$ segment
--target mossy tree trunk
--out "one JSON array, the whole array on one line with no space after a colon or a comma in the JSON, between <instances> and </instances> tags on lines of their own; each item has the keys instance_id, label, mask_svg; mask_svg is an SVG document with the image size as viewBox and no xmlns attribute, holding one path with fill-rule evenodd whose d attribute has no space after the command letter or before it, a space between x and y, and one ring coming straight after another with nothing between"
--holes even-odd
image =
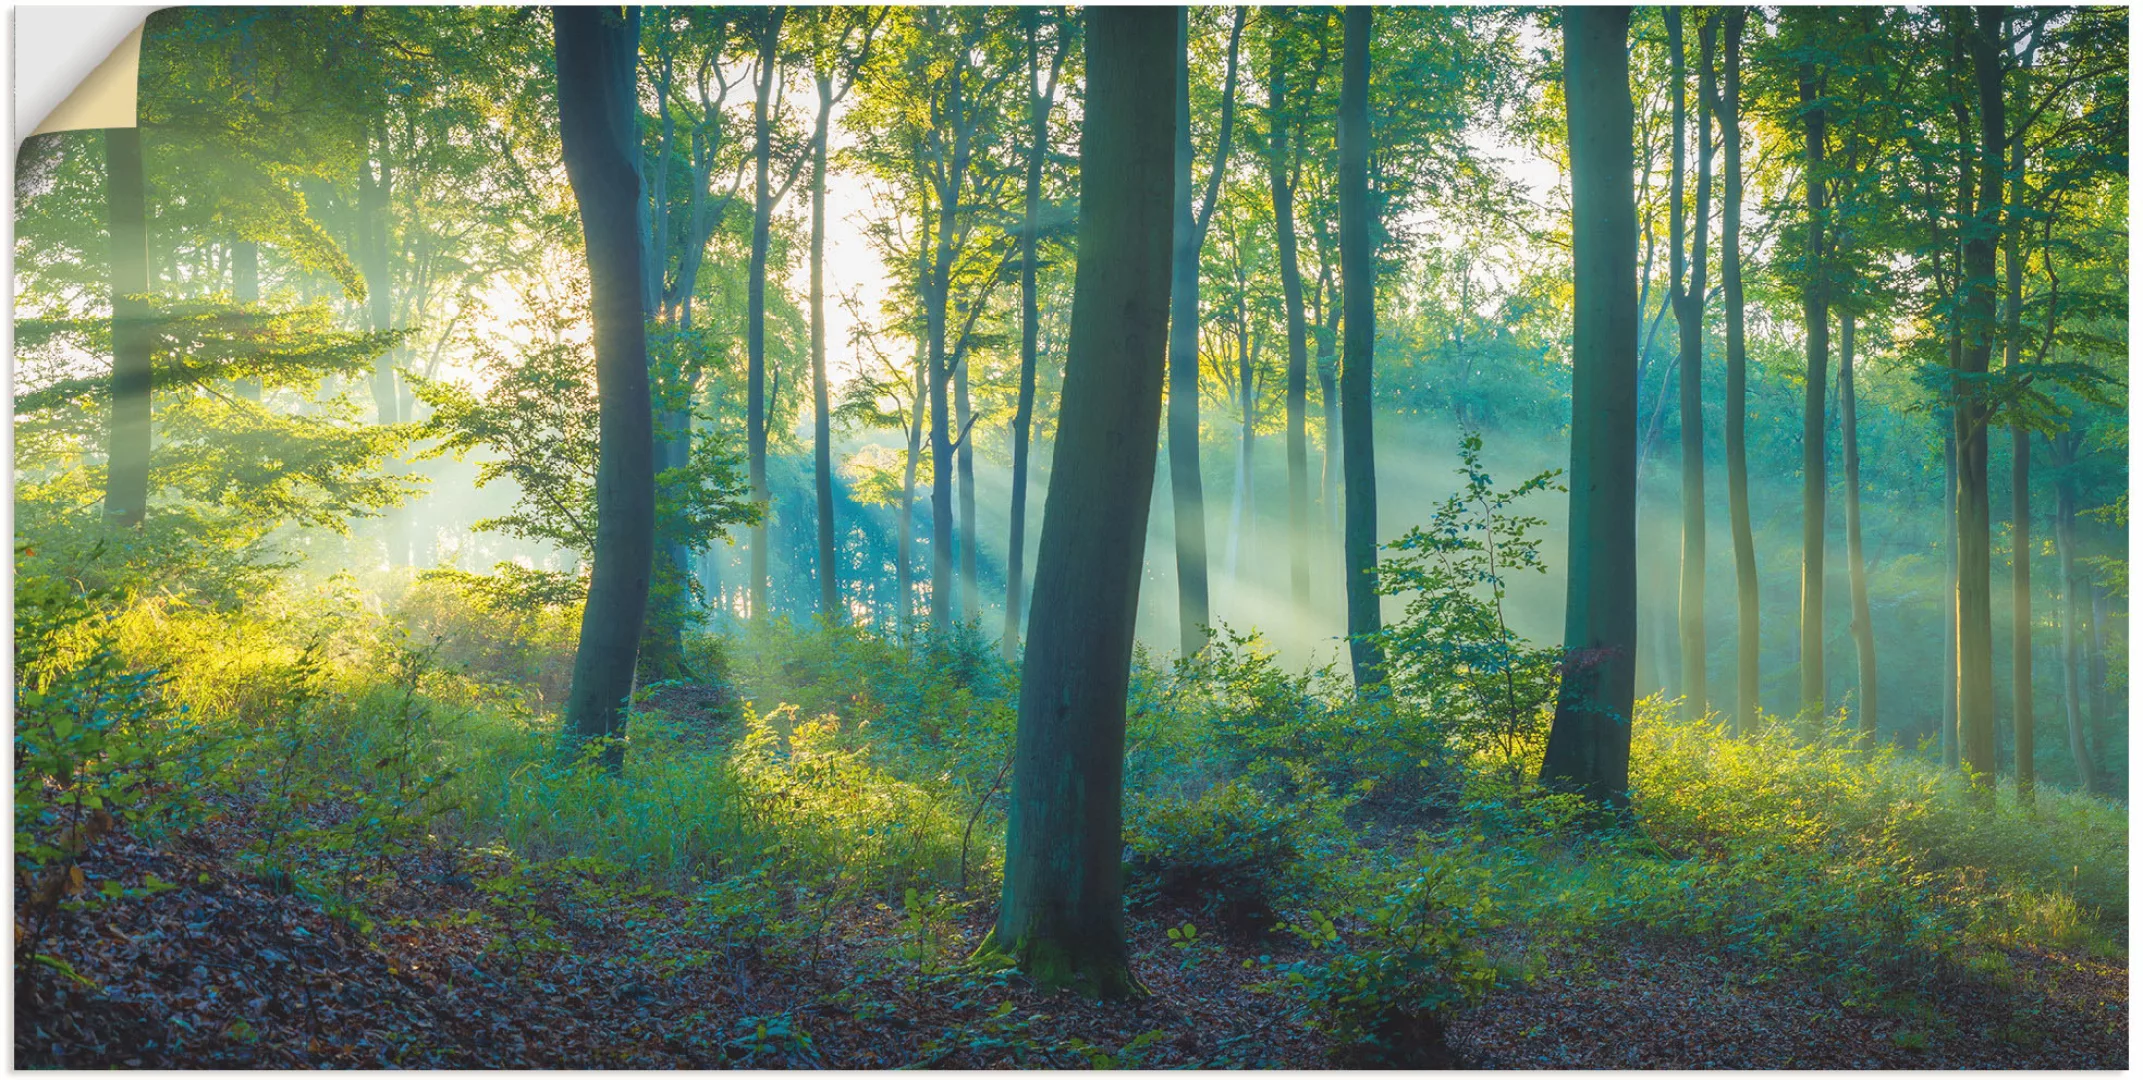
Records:
<instances>
[{"instance_id":1,"label":"mossy tree trunk","mask_svg":"<svg viewBox=\"0 0 2143 1080\"><path fill-rule=\"evenodd\" d=\"M1121 804L1125 709L1146 526L1156 465L1169 309L1172 221L1170 163L1177 118L1170 92L1179 40L1167 8L1093 7L1086 9L1086 91L1080 144L1081 186L1074 296L1059 424L1036 564L1033 620L1026 646L1008 823L1005 883L996 930L984 948L1006 954L1040 984L1115 998L1144 993L1129 968L1122 924Z\"/></svg>"},{"instance_id":2,"label":"mossy tree trunk","mask_svg":"<svg viewBox=\"0 0 2143 1080\"><path fill-rule=\"evenodd\" d=\"M1573 401L1568 566L1563 678L1540 777L1551 788L1578 793L1612 808L1626 806L1636 646L1637 230L1633 180L1633 109L1629 86L1628 8L1590 7L1564 10L1565 75L1573 207Z\"/></svg>"},{"instance_id":3,"label":"mossy tree trunk","mask_svg":"<svg viewBox=\"0 0 2143 1080\"><path fill-rule=\"evenodd\" d=\"M639 39L638 11L566 6L554 10L562 155L582 223L589 268L597 386L599 456L595 495L597 518L591 576L565 715L569 748L588 738L622 735L646 610L653 566L655 513L653 423L643 304L643 247L638 221L642 191L635 73ZM614 769L623 759L615 748L605 756Z\"/></svg>"},{"instance_id":4,"label":"mossy tree trunk","mask_svg":"<svg viewBox=\"0 0 2143 1080\"><path fill-rule=\"evenodd\" d=\"M1369 176L1370 137L1369 72L1372 7L1355 5L1344 8L1341 89L1337 123L1339 227L1343 324L1340 394L1345 481L1344 556L1350 660L1358 694L1382 683L1383 659L1376 637L1380 627L1380 598L1376 585L1377 510L1373 437L1373 387L1376 275L1375 225Z\"/></svg>"}]
</instances>

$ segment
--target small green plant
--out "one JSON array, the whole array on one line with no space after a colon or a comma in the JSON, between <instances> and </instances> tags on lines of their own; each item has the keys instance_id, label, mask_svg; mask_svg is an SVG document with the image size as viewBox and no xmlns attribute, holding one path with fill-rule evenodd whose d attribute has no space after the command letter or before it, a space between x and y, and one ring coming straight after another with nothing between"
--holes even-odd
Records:
<instances>
[{"instance_id":1,"label":"small green plant","mask_svg":"<svg viewBox=\"0 0 2143 1080\"><path fill-rule=\"evenodd\" d=\"M1560 683L1559 650L1535 646L1512 630L1505 610L1509 577L1518 572L1546 573L1536 530L1546 526L1542 518L1514 513L1512 508L1531 494L1565 490L1555 482L1560 470L1543 471L1513 488L1498 491L1482 462L1482 437L1467 433L1460 445L1462 488L1435 509L1427 526L1414 528L1387 547L1391 554L1378 565L1380 593L1408 597L1404 616L1379 634L1394 684L1429 710L1439 725L1462 744L1494 754L1514 788L1520 787L1527 759L1544 735L1544 718Z\"/></svg>"},{"instance_id":2,"label":"small green plant","mask_svg":"<svg viewBox=\"0 0 2143 1080\"><path fill-rule=\"evenodd\" d=\"M126 889L111 881L92 886L81 864L88 850L121 827L173 823L191 803L187 790L173 783L184 775L183 732L173 729L173 717L184 718L185 706L172 707L164 697L165 678L158 672L132 669L120 654L106 621L88 596L49 576L19 580L16 597L16 669L18 674L14 743L15 872L29 936L18 940L18 956L37 956L55 915L77 897L90 903L162 891L162 882L152 879L148 888ZM72 971L46 960L52 970Z\"/></svg>"},{"instance_id":3,"label":"small green plant","mask_svg":"<svg viewBox=\"0 0 2143 1080\"><path fill-rule=\"evenodd\" d=\"M1298 816L1281 807L1246 779L1219 783L1194 799L1147 799L1136 802L1126 837L1130 848L1130 894L1137 903L1171 902L1189 904L1233 928L1260 928L1269 923L1274 906L1289 894L1302 857L1303 823Z\"/></svg>"},{"instance_id":4,"label":"small green plant","mask_svg":"<svg viewBox=\"0 0 2143 1080\"><path fill-rule=\"evenodd\" d=\"M817 1057L813 1038L789 1012L770 1015L751 1015L739 1017L731 1027L737 1033L724 1044L734 1063L742 1066L783 1067L799 1063L816 1063Z\"/></svg>"},{"instance_id":5,"label":"small green plant","mask_svg":"<svg viewBox=\"0 0 2143 1080\"><path fill-rule=\"evenodd\" d=\"M902 907L897 926L898 943L893 951L896 957L911 964L913 976L918 979L939 973L937 961L943 955L947 939L955 936L955 918L959 905L934 890L921 891L911 887L904 890Z\"/></svg>"},{"instance_id":6,"label":"small green plant","mask_svg":"<svg viewBox=\"0 0 2143 1080\"><path fill-rule=\"evenodd\" d=\"M1488 910L1484 900L1461 898L1456 877L1441 863L1412 875L1356 910L1344 929L1338 921L1315 909L1296 922L1282 925L1314 950L1310 957L1277 966L1278 980L1267 988L1287 990L1302 1004L1312 1027L1332 1037L1342 1064L1371 1067L1436 1067L1450 1064L1444 1041L1445 1024L1461 1010L1478 1004L1496 984L1497 968L1473 941Z\"/></svg>"}]
</instances>

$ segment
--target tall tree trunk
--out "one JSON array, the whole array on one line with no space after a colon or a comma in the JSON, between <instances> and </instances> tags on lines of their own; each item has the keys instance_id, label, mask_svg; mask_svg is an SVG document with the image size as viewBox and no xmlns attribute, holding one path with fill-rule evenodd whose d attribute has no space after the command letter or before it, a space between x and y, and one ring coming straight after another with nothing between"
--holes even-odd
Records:
<instances>
[{"instance_id":1,"label":"tall tree trunk","mask_svg":"<svg viewBox=\"0 0 2143 1080\"><path fill-rule=\"evenodd\" d=\"M811 170L810 304L811 359L814 402L814 485L817 513L816 531L820 615L831 623L844 621L840 605L831 457L831 407L826 365L826 334L824 304L825 217L828 134L834 94L830 77L821 75L817 80L819 107L813 131Z\"/></svg>"},{"instance_id":2,"label":"tall tree trunk","mask_svg":"<svg viewBox=\"0 0 2143 1080\"><path fill-rule=\"evenodd\" d=\"M1992 785L1997 767L1993 712L1991 600L1991 528L1988 477L1988 407L1975 392L1962 392L1958 404L1958 620L1959 720L1963 759L1977 786ZM1996 243L2002 199L2003 149L2006 130L2001 59L2005 8L1979 8L1977 32L1970 43L1979 95L1979 190L1974 211L1961 219L1972 223L1965 236L1962 267L1964 348L1960 352L1960 374L1968 378L1987 373L1996 326Z\"/></svg>"},{"instance_id":3,"label":"tall tree trunk","mask_svg":"<svg viewBox=\"0 0 2143 1080\"><path fill-rule=\"evenodd\" d=\"M390 258L392 174L388 159L389 145L383 124L370 139L370 160L361 161L358 189L361 273L366 283L368 316L371 330L384 331L393 328L392 275ZM401 397L394 363L399 351L391 348L377 357L372 383L377 422L383 425L399 423ZM390 509L382 522L388 566L393 567L407 564L401 515Z\"/></svg>"},{"instance_id":4,"label":"tall tree trunk","mask_svg":"<svg viewBox=\"0 0 2143 1080\"><path fill-rule=\"evenodd\" d=\"M941 629L959 617L958 583L955 577L954 482L956 471L951 429L950 380L945 345L947 296L942 275L925 296L927 348L930 374L928 388L930 458L933 464L931 496L931 622ZM941 237L951 229L950 216L955 213L956 201L946 200L938 227Z\"/></svg>"},{"instance_id":5,"label":"tall tree trunk","mask_svg":"<svg viewBox=\"0 0 2143 1080\"><path fill-rule=\"evenodd\" d=\"M2089 695L2086 699L2090 707L2088 715L2092 741L2103 752L2106 748L2102 727L2117 716L2108 694L2107 650L2108 624L2110 613L2109 590L2094 583L2087 590L2087 602L2083 605L2087 615L2085 640L2087 655L2084 671Z\"/></svg>"},{"instance_id":6,"label":"tall tree trunk","mask_svg":"<svg viewBox=\"0 0 2143 1080\"><path fill-rule=\"evenodd\" d=\"M1711 103L1714 91L1713 62L1716 39L1716 14L1707 15L1701 26L1697 113L1698 172L1693 235L1688 249L1689 275L1686 287L1681 279L1684 254L1682 199L1684 168L1684 90L1681 10L1668 11L1673 92L1674 143L1670 202L1674 208L1670 231L1674 307L1679 333L1679 376L1682 465L1682 536L1679 619L1683 710L1690 719L1709 714L1706 663L1707 644L1704 615L1706 542L1702 388L1703 320L1708 283L1707 240L1711 190Z\"/></svg>"},{"instance_id":7,"label":"tall tree trunk","mask_svg":"<svg viewBox=\"0 0 2143 1080\"><path fill-rule=\"evenodd\" d=\"M900 597L899 618L902 629L912 629L915 618L914 583L914 510L929 380L927 372L928 354L927 349L919 348L915 360L913 411L907 434L907 450L903 472L903 495L900 510L899 566L898 571Z\"/></svg>"},{"instance_id":8,"label":"tall tree trunk","mask_svg":"<svg viewBox=\"0 0 2143 1080\"><path fill-rule=\"evenodd\" d=\"M974 622L978 617L976 506L974 488L972 423L974 419L969 394L968 364L963 360L956 361L952 382L954 415L959 431L954 458L957 479L959 576L960 603L959 616L963 622Z\"/></svg>"},{"instance_id":9,"label":"tall tree trunk","mask_svg":"<svg viewBox=\"0 0 2143 1080\"><path fill-rule=\"evenodd\" d=\"M1859 730L1866 744L1872 747L1878 730L1878 699L1875 642L1870 613L1860 511L1860 479L1854 368L1856 317L1849 311L1840 313L1840 350L1839 387L1842 433L1842 461L1852 615L1852 631L1856 646L1859 693Z\"/></svg>"},{"instance_id":10,"label":"tall tree trunk","mask_svg":"<svg viewBox=\"0 0 2143 1080\"><path fill-rule=\"evenodd\" d=\"M754 112L754 193L752 231L748 269L746 326L748 399L747 408L748 476L752 498L762 505L762 517L752 528L749 555L749 617L763 621L767 613L771 501L766 479L767 425L765 314L766 271L773 209L770 176L772 146L769 100L777 74L779 37L787 9L777 6L764 11L765 24L759 29Z\"/></svg>"},{"instance_id":11,"label":"tall tree trunk","mask_svg":"<svg viewBox=\"0 0 2143 1080\"><path fill-rule=\"evenodd\" d=\"M1338 382L1339 359L1337 354L1339 303L1327 301L1329 313L1325 324L1319 327L1317 369L1321 405L1325 420L1321 467L1321 488L1325 514L1321 525L1327 537L1327 558L1339 531L1342 497L1341 458L1342 420L1339 403Z\"/></svg>"},{"instance_id":12,"label":"tall tree trunk","mask_svg":"<svg viewBox=\"0 0 2143 1080\"><path fill-rule=\"evenodd\" d=\"M1039 215L1043 170L1047 157L1049 119L1065 49L1060 39L1046 82L1039 82L1038 8L1022 9L1026 27L1030 78L1029 131L1021 238L1021 367L1012 435L1012 466L1003 647L1008 658L1017 658L1025 605L1025 545L1030 444L1036 390L1039 330L1037 275Z\"/></svg>"},{"instance_id":13,"label":"tall tree trunk","mask_svg":"<svg viewBox=\"0 0 2143 1080\"><path fill-rule=\"evenodd\" d=\"M1807 272L1802 295L1806 358L1803 422L1803 547L1800 628L1800 712L1821 714L1827 706L1824 661L1826 501L1826 382L1829 349L1828 304L1825 262L1826 199L1824 167L1827 117L1817 102L1823 91L1812 64L1802 63L1797 83L1804 114L1806 203L1809 216L1806 246Z\"/></svg>"},{"instance_id":14,"label":"tall tree trunk","mask_svg":"<svg viewBox=\"0 0 2143 1080\"><path fill-rule=\"evenodd\" d=\"M2017 790L2020 801L2032 802L2035 783L2035 721L2033 695L2033 644L2034 622L2031 591L2031 440L2028 428L2020 423L2012 425L2012 690ZM2013 378L2022 361L2021 305L2024 269L2019 211L2027 195L2024 174L2026 159L2025 131L2020 130L2011 135L2008 174L2011 194L2003 217L2005 289L2003 334L2006 367ZM2024 50L2022 64L2028 66L2035 45Z\"/></svg>"},{"instance_id":15,"label":"tall tree trunk","mask_svg":"<svg viewBox=\"0 0 2143 1080\"><path fill-rule=\"evenodd\" d=\"M1297 615L1308 611L1311 602L1309 562L1309 489L1306 424L1308 369L1307 331L1294 211L1294 186L1290 172L1287 66L1293 60L1284 12L1276 10L1268 82L1269 153L1268 166L1280 276L1287 328L1288 360L1286 374L1286 449L1288 476L1288 523L1291 594Z\"/></svg>"},{"instance_id":16,"label":"tall tree trunk","mask_svg":"<svg viewBox=\"0 0 2143 1080\"><path fill-rule=\"evenodd\" d=\"M597 521L590 581L565 715L570 749L582 740L622 734L653 569L655 508L652 411L643 309L638 112L635 74L639 40L638 11L564 6L554 10L562 153L582 222L589 267L598 400L599 459L596 486ZM614 769L622 763L622 751L614 745L604 755Z\"/></svg>"},{"instance_id":17,"label":"tall tree trunk","mask_svg":"<svg viewBox=\"0 0 2143 1080\"><path fill-rule=\"evenodd\" d=\"M1168 165L1177 117L1168 92L1176 40L1166 8L1096 7L1087 8L1085 119L1080 140L1081 193L1073 308L1058 434L1036 566L1035 617L1025 652L1007 829L1004 887L996 929L984 948L1005 952L1044 987L1075 985L1104 998L1141 995L1123 938L1121 800L1125 713L1144 540L1155 470L1169 304L1172 217Z\"/></svg>"},{"instance_id":18,"label":"tall tree trunk","mask_svg":"<svg viewBox=\"0 0 2143 1080\"><path fill-rule=\"evenodd\" d=\"M2067 432L2053 438L2057 457L2056 464L2063 467L2056 488L2055 528L2063 601L2062 671L2063 677L2063 697L2069 747L2082 790L2095 793L2099 788L2087 742L2082 652L2079 629L2085 615L2085 605L2078 596L2081 579L2075 558L2077 501L2074 482L2068 476L2075 459L2075 437Z\"/></svg>"},{"instance_id":19,"label":"tall tree trunk","mask_svg":"<svg viewBox=\"0 0 2143 1080\"><path fill-rule=\"evenodd\" d=\"M140 127L105 129L107 214L111 247L112 367L104 513L107 523L122 529L139 528L145 520L150 478L152 387L152 340L144 169Z\"/></svg>"},{"instance_id":20,"label":"tall tree trunk","mask_svg":"<svg viewBox=\"0 0 2143 1080\"><path fill-rule=\"evenodd\" d=\"M1256 418L1255 377L1256 352L1248 324L1246 303L1238 299L1238 340L1239 428L1227 557L1229 578L1239 586L1244 582L1241 560L1248 532L1255 515L1254 494L1252 484Z\"/></svg>"},{"instance_id":21,"label":"tall tree trunk","mask_svg":"<svg viewBox=\"0 0 2143 1080\"><path fill-rule=\"evenodd\" d=\"M1746 438L1747 377L1744 292L1741 272L1740 221L1743 192L1740 117L1740 45L1747 18L1746 8L1732 8L1725 13L1724 82L1719 112L1725 159L1724 197L1721 244L1726 330L1727 367L1725 445L1731 527L1735 556L1737 600L1737 692L1734 730L1741 735L1753 734L1758 717L1760 658L1759 592L1748 486Z\"/></svg>"},{"instance_id":22,"label":"tall tree trunk","mask_svg":"<svg viewBox=\"0 0 2143 1080\"><path fill-rule=\"evenodd\" d=\"M1218 136L1202 205L1194 209L1192 198L1194 158L1189 117L1189 8L1177 8L1176 38L1180 54L1175 73L1174 216L1168 366L1168 450L1176 546L1180 647L1185 657L1198 653L1205 645L1210 617L1208 547L1199 453L1198 340L1200 252L1221 188L1230 150L1234 104L1234 80L1244 14L1238 9L1231 38Z\"/></svg>"},{"instance_id":23,"label":"tall tree trunk","mask_svg":"<svg viewBox=\"0 0 2143 1080\"><path fill-rule=\"evenodd\" d=\"M254 305L260 302L259 261L259 246L257 241L240 238L234 241L231 248L232 288L233 300L244 305ZM256 376L236 380L234 388L240 396L250 401L260 402L263 390L262 380Z\"/></svg>"},{"instance_id":24,"label":"tall tree trunk","mask_svg":"<svg viewBox=\"0 0 2143 1080\"><path fill-rule=\"evenodd\" d=\"M1356 4L1343 9L1342 81L1337 122L1339 226L1344 337L1340 382L1346 502L1344 545L1350 655L1358 693L1382 683L1382 651L1375 637L1381 627L1376 574L1377 516L1373 437L1373 372L1375 337L1376 251L1368 165L1370 152L1368 74L1372 8Z\"/></svg>"},{"instance_id":25,"label":"tall tree trunk","mask_svg":"<svg viewBox=\"0 0 2143 1080\"><path fill-rule=\"evenodd\" d=\"M1563 677L1541 771L1542 782L1612 807L1626 806L1636 637L1637 242L1627 8L1566 8L1563 29L1573 208L1573 364L1568 574Z\"/></svg>"},{"instance_id":26,"label":"tall tree trunk","mask_svg":"<svg viewBox=\"0 0 2143 1080\"><path fill-rule=\"evenodd\" d=\"M1956 597L1958 578L1957 539L1957 457L1956 428L1950 409L1941 413L1944 443L1944 527L1945 573L1942 609L1944 628L1943 710L1939 740L1945 767L1952 769L1959 767L1961 760L1958 738L1957 692L1958 688Z\"/></svg>"}]
</instances>

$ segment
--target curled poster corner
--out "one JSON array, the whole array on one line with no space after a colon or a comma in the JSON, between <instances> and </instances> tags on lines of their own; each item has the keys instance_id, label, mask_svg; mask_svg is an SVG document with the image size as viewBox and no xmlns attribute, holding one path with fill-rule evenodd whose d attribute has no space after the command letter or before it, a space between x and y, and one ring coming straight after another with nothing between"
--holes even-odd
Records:
<instances>
[{"instance_id":1,"label":"curled poster corner","mask_svg":"<svg viewBox=\"0 0 2143 1080\"><path fill-rule=\"evenodd\" d=\"M156 8L136 6L85 7L25 6L15 9L14 45L16 62L15 117L17 138L60 131L136 126L139 59L144 20Z\"/></svg>"}]
</instances>

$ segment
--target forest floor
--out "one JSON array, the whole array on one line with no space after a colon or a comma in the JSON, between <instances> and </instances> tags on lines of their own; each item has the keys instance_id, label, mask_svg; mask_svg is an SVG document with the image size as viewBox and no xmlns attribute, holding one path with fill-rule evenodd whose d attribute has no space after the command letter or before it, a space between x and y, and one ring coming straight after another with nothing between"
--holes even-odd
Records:
<instances>
[{"instance_id":1,"label":"forest floor","mask_svg":"<svg viewBox=\"0 0 2143 1080\"><path fill-rule=\"evenodd\" d=\"M863 900L816 913L811 937L712 932L683 897L570 865L546 875L508 870L505 855L430 842L400 856L352 864L353 905L293 891L289 878L250 870L244 854L264 823L235 802L203 824L153 845L120 830L83 854L84 884L154 889L152 895L42 909L18 888L15 1055L17 1067L1208 1067L1314 1067L1331 1062L1327 1043L1257 985L1270 979L1258 957L1286 958L1291 940L1170 940L1184 913L1148 910L1130 918L1135 973L1153 993L1141 1002L1111 1004L1037 993L1015 974L978 972L961 964L988 926L987 899L925 908ZM1449 1055L1418 1063L1497 1068L2126 1068L2128 1001L2126 964L2015 949L1997 974L1945 976L1933 995L1855 1003L1805 976L1710 954L1680 938L1536 941L1506 928L1487 945L1506 969L1522 972L1450 1027ZM798 889L791 905L821 902Z\"/></svg>"}]
</instances>

